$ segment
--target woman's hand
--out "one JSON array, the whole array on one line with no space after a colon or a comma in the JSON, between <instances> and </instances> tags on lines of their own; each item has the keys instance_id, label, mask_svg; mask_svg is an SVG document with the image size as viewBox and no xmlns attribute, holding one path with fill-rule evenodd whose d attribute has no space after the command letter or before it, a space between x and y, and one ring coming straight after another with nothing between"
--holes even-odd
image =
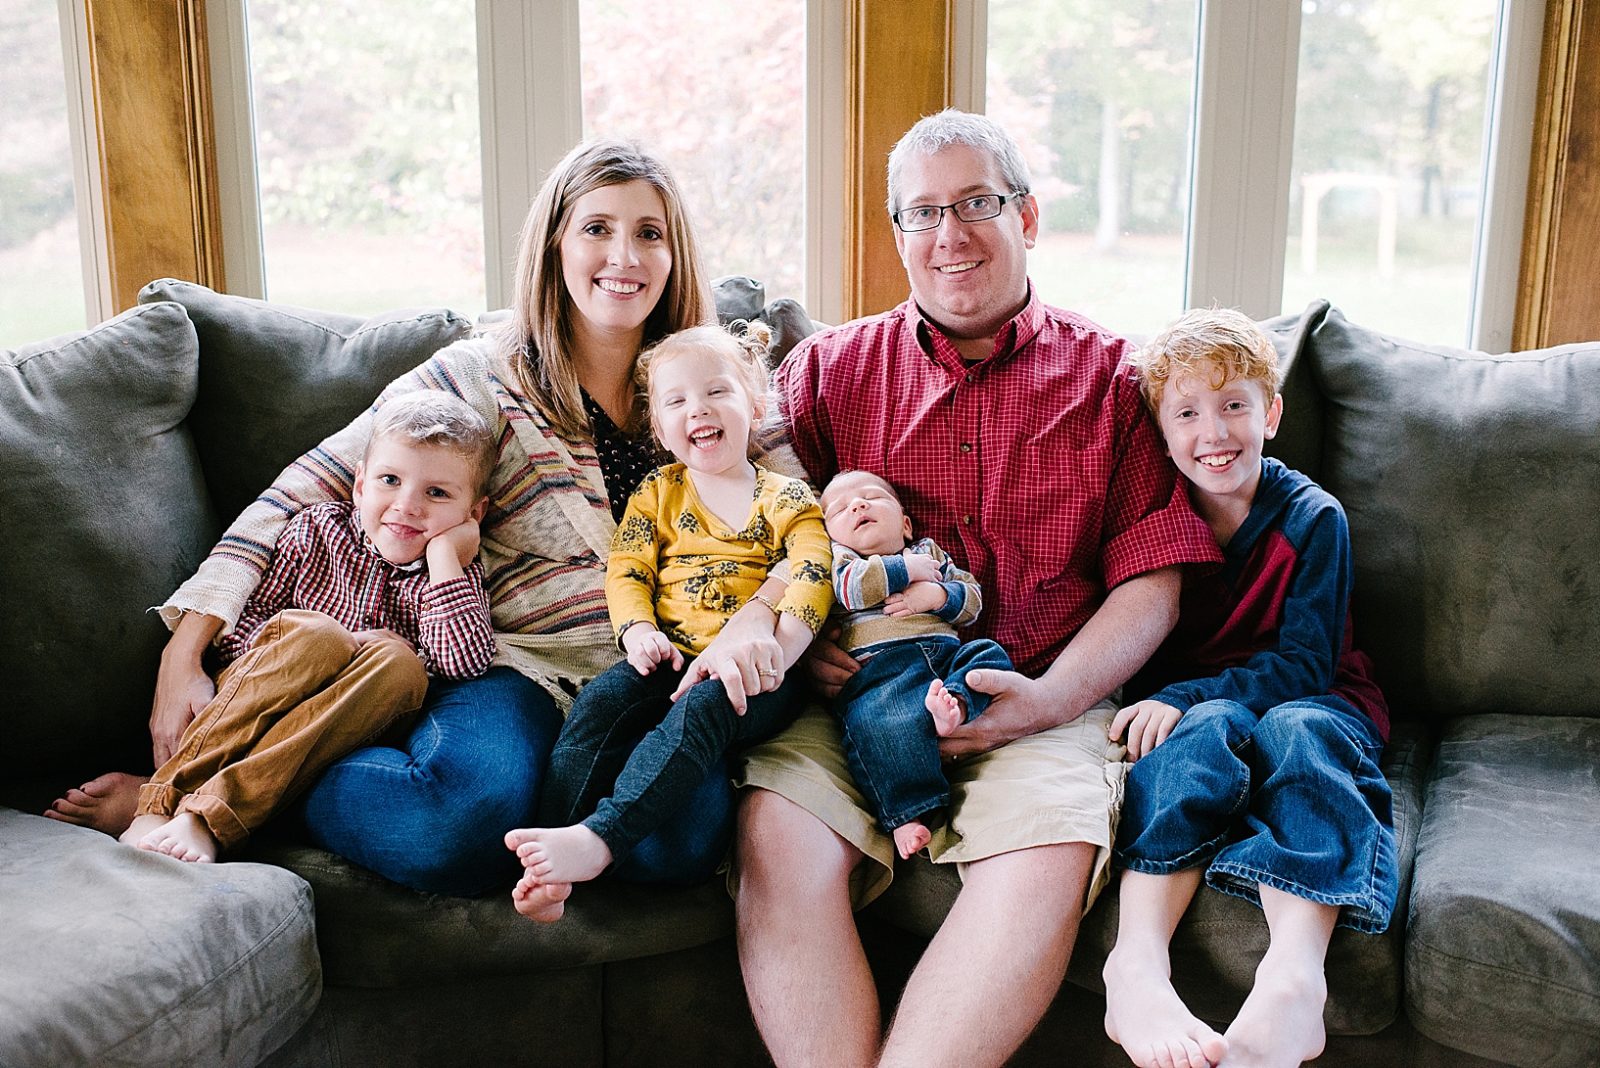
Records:
<instances>
[{"instance_id":1,"label":"woman's hand","mask_svg":"<svg viewBox=\"0 0 1600 1068\"><path fill-rule=\"evenodd\" d=\"M168 760L177 749L185 729L215 696L215 684L202 667L202 657L205 649L223 626L223 619L189 611L182 618L162 653L150 721L154 761L158 768Z\"/></svg>"},{"instance_id":2,"label":"woman's hand","mask_svg":"<svg viewBox=\"0 0 1600 1068\"><path fill-rule=\"evenodd\" d=\"M916 614L932 613L946 604L949 595L943 585L932 581L916 581L899 593L891 594L884 602L886 614L901 618Z\"/></svg>"},{"instance_id":3,"label":"woman's hand","mask_svg":"<svg viewBox=\"0 0 1600 1068\"><path fill-rule=\"evenodd\" d=\"M1108 729L1108 735L1112 741L1120 740L1126 729L1127 735L1126 746L1130 760L1135 761L1148 754L1165 741L1181 719L1182 713L1179 709L1159 701L1145 700L1118 710Z\"/></svg>"},{"instance_id":4,"label":"woman's hand","mask_svg":"<svg viewBox=\"0 0 1600 1068\"><path fill-rule=\"evenodd\" d=\"M770 609L758 602L752 602L743 607L730 619L708 646L691 664L671 697L676 700L696 684L709 678L719 679L726 689L730 703L737 714L745 714L748 695L776 689L782 680L784 667L783 652L775 633L776 620Z\"/></svg>"}]
</instances>

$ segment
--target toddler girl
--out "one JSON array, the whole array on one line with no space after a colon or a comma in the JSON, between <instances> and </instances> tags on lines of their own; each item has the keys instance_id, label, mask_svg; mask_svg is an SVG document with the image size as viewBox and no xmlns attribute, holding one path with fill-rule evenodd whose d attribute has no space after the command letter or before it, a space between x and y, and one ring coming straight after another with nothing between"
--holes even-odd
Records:
<instances>
[{"instance_id":1,"label":"toddler girl","mask_svg":"<svg viewBox=\"0 0 1600 1068\"><path fill-rule=\"evenodd\" d=\"M654 434L678 461L648 474L630 500L612 543L605 584L611 620L625 658L582 689L556 742L541 798L540 817L556 826L512 830L505 838L526 869L512 896L520 912L544 923L560 918L569 884L593 879L644 839L685 802L727 750L773 736L792 720L802 682L786 672L805 650L827 615L832 596L829 540L813 495L804 483L758 467L748 458L767 403L766 328L752 323L739 339L716 327L696 327L670 336L639 357L639 366ZM707 678L685 687L686 659L703 652L731 616L752 599L773 612L775 641L751 649L755 678ZM787 562L789 585L776 602L756 592L779 560Z\"/></svg>"}]
</instances>

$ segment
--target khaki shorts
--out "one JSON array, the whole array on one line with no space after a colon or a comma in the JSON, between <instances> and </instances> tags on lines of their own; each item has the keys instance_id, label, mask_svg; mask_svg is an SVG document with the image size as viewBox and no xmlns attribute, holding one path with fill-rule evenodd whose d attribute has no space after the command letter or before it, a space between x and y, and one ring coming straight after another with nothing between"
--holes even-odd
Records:
<instances>
[{"instance_id":1,"label":"khaki shorts","mask_svg":"<svg viewBox=\"0 0 1600 1068\"><path fill-rule=\"evenodd\" d=\"M947 823L934 831L927 851L933 862L965 864L1010 851L1045 845L1083 842L1095 845L1097 852L1085 909L1109 880L1111 854L1127 768L1124 747L1107 739L1107 728L1119 704L1108 697L1073 722L1006 744L996 750L945 764L953 798ZM770 790L810 812L865 855L870 863L858 865L852 883L852 900L859 909L884 892L892 882L895 851L891 837L877 825L848 769L837 720L819 705L811 705L785 732L748 750L736 784ZM736 890L736 867L729 875L730 890Z\"/></svg>"}]
</instances>

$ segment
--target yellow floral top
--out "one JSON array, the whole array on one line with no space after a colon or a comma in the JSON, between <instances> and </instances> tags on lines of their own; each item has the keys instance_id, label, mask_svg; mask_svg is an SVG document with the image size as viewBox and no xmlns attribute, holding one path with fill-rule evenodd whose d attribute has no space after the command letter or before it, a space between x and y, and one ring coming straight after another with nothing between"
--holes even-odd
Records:
<instances>
[{"instance_id":1,"label":"yellow floral top","mask_svg":"<svg viewBox=\"0 0 1600 1068\"><path fill-rule=\"evenodd\" d=\"M606 570L605 588L611 621L618 638L630 623L652 621L674 645L691 654L702 652L726 622L756 592L777 560L788 559L790 582L777 607L801 620L815 633L823 624L832 602L831 551L820 510L807 484L757 466L751 513L742 531L731 530L702 505L682 463L660 467L646 476L631 498L612 542Z\"/></svg>"}]
</instances>

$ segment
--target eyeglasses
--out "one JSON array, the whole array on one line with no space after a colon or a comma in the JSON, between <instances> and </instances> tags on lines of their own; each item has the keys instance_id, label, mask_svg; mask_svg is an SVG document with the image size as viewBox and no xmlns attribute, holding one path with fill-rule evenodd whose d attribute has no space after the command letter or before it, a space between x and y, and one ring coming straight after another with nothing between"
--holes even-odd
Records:
<instances>
[{"instance_id":1,"label":"eyeglasses","mask_svg":"<svg viewBox=\"0 0 1600 1068\"><path fill-rule=\"evenodd\" d=\"M890 214L901 232L916 232L936 228L942 220L945 211L953 211L959 221L970 223L984 221L1000 215L1007 201L1027 194L1017 191L1006 194L983 194L967 198L951 205L917 205L901 209Z\"/></svg>"}]
</instances>

